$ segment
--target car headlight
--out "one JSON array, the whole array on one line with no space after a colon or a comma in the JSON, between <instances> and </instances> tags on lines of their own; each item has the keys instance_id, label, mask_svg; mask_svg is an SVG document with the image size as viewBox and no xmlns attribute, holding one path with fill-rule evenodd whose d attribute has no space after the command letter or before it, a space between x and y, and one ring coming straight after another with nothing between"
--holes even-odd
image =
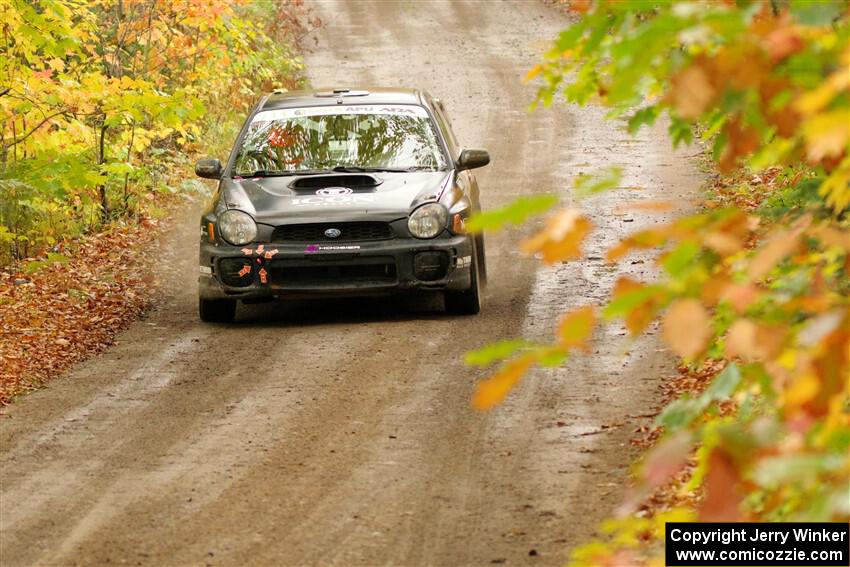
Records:
<instances>
[{"instance_id":1,"label":"car headlight","mask_svg":"<svg viewBox=\"0 0 850 567\"><path fill-rule=\"evenodd\" d=\"M231 244L239 246L247 244L253 241L257 234L257 227L253 218L248 214L243 211L233 209L223 212L218 218L218 225L221 236Z\"/></svg>"},{"instance_id":2,"label":"car headlight","mask_svg":"<svg viewBox=\"0 0 850 567\"><path fill-rule=\"evenodd\" d=\"M440 234L447 227L448 213L446 209L443 205L436 203L430 203L418 207L410 216L408 220L408 228L411 234L416 238L425 239L433 238Z\"/></svg>"}]
</instances>

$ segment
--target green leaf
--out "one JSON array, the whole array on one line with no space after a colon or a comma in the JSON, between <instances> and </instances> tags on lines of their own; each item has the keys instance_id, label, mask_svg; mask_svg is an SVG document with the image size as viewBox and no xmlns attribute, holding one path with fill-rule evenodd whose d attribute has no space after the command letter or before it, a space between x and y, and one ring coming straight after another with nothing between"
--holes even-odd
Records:
<instances>
[{"instance_id":1,"label":"green leaf","mask_svg":"<svg viewBox=\"0 0 850 567\"><path fill-rule=\"evenodd\" d=\"M662 292L663 288L657 285L649 285L624 294L610 301L603 310L603 314L606 319L612 319L623 315L629 312L648 299Z\"/></svg>"},{"instance_id":2,"label":"green leaf","mask_svg":"<svg viewBox=\"0 0 850 567\"><path fill-rule=\"evenodd\" d=\"M741 373L737 364L731 363L721 373L714 377L711 383L703 395L707 397L711 400L719 400L728 399L735 391L741 380Z\"/></svg>"},{"instance_id":3,"label":"green leaf","mask_svg":"<svg viewBox=\"0 0 850 567\"><path fill-rule=\"evenodd\" d=\"M653 125L659 115L660 110L657 105L653 105L641 109L634 113L628 120L628 130L631 135L635 135L644 125L649 126Z\"/></svg>"},{"instance_id":4,"label":"green leaf","mask_svg":"<svg viewBox=\"0 0 850 567\"><path fill-rule=\"evenodd\" d=\"M694 264L694 262L701 249L699 245L692 241L684 241L672 251L664 257L662 264L665 271L673 278L678 278L685 274Z\"/></svg>"},{"instance_id":5,"label":"green leaf","mask_svg":"<svg viewBox=\"0 0 850 567\"><path fill-rule=\"evenodd\" d=\"M47 261L51 263L56 263L56 262L64 264L68 262L69 258L62 254L51 252L47 253Z\"/></svg>"},{"instance_id":6,"label":"green leaf","mask_svg":"<svg viewBox=\"0 0 850 567\"><path fill-rule=\"evenodd\" d=\"M790 9L793 16L802 24L812 26L824 26L829 25L840 16L843 10L846 10L846 1L836 0L790 0Z\"/></svg>"},{"instance_id":7,"label":"green leaf","mask_svg":"<svg viewBox=\"0 0 850 567\"><path fill-rule=\"evenodd\" d=\"M804 481L817 478L818 474L837 472L847 467L847 455L824 454L818 455L791 454L781 456L764 458L760 461L753 474L753 478L760 486L773 487L786 483L797 481Z\"/></svg>"},{"instance_id":8,"label":"green leaf","mask_svg":"<svg viewBox=\"0 0 850 567\"><path fill-rule=\"evenodd\" d=\"M547 347L540 355L538 359L539 364L544 367L556 367L561 365L568 359L568 352L564 350L554 349Z\"/></svg>"},{"instance_id":9,"label":"green leaf","mask_svg":"<svg viewBox=\"0 0 850 567\"><path fill-rule=\"evenodd\" d=\"M693 138L693 132L691 124L687 121L677 117L673 117L668 129L674 148L678 147L680 143L690 144Z\"/></svg>"},{"instance_id":10,"label":"green leaf","mask_svg":"<svg viewBox=\"0 0 850 567\"><path fill-rule=\"evenodd\" d=\"M508 205L497 209L476 213L466 222L465 228L471 232L479 232L485 230L493 230L501 228L508 223L515 224L520 224L530 217L548 211L557 204L558 198L554 195L545 194L527 197L520 197Z\"/></svg>"},{"instance_id":11,"label":"green leaf","mask_svg":"<svg viewBox=\"0 0 850 567\"><path fill-rule=\"evenodd\" d=\"M515 339L501 341L487 345L479 350L467 352L464 358L465 364L472 366L487 366L496 362L507 358L519 351L527 349L535 345L530 342L525 340Z\"/></svg>"},{"instance_id":12,"label":"green leaf","mask_svg":"<svg viewBox=\"0 0 850 567\"><path fill-rule=\"evenodd\" d=\"M599 193L609 189L615 188L620 182L622 174L622 168L618 167L612 167L602 171L592 174L581 174L576 177L574 181L574 190L577 196L584 197Z\"/></svg>"},{"instance_id":13,"label":"green leaf","mask_svg":"<svg viewBox=\"0 0 850 567\"><path fill-rule=\"evenodd\" d=\"M682 398L672 402L666 406L657 419L657 423L662 426L670 432L674 432L689 425L693 420L703 412L704 408L700 399Z\"/></svg>"}]
</instances>

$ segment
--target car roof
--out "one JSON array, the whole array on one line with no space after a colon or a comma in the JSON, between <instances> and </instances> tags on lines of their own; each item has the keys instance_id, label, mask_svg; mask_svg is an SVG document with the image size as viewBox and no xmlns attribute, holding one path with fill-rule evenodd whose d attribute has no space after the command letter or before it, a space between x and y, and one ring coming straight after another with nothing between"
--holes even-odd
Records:
<instances>
[{"instance_id":1,"label":"car roof","mask_svg":"<svg viewBox=\"0 0 850 567\"><path fill-rule=\"evenodd\" d=\"M261 110L333 105L338 104L412 104L420 106L426 106L424 95L423 91L416 89L369 87L335 87L293 91L275 91L267 96L260 106Z\"/></svg>"}]
</instances>

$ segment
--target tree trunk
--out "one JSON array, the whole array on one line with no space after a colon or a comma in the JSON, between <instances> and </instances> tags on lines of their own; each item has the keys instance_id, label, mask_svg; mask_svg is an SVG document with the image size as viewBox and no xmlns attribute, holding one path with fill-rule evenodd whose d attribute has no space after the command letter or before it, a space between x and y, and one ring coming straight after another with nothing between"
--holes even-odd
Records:
<instances>
[{"instance_id":1,"label":"tree trunk","mask_svg":"<svg viewBox=\"0 0 850 567\"><path fill-rule=\"evenodd\" d=\"M105 223L109 217L109 206L105 179L98 187L98 191L101 209L101 220ZM104 115L100 130L98 161L98 165L102 165L106 162L105 151L105 138L107 127ZM106 175L101 174L103 178Z\"/></svg>"}]
</instances>

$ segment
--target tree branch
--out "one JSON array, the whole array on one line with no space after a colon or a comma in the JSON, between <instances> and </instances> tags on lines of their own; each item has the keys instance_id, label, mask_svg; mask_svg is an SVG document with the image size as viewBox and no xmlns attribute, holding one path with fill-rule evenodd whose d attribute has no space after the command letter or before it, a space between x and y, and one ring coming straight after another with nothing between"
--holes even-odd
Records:
<instances>
[{"instance_id":1,"label":"tree branch","mask_svg":"<svg viewBox=\"0 0 850 567\"><path fill-rule=\"evenodd\" d=\"M37 125L31 130L27 133L19 138L13 139L10 143L3 146L5 150L12 147L17 145L24 141L32 135L46 123L53 118L67 113L67 108L47 116Z\"/></svg>"}]
</instances>

